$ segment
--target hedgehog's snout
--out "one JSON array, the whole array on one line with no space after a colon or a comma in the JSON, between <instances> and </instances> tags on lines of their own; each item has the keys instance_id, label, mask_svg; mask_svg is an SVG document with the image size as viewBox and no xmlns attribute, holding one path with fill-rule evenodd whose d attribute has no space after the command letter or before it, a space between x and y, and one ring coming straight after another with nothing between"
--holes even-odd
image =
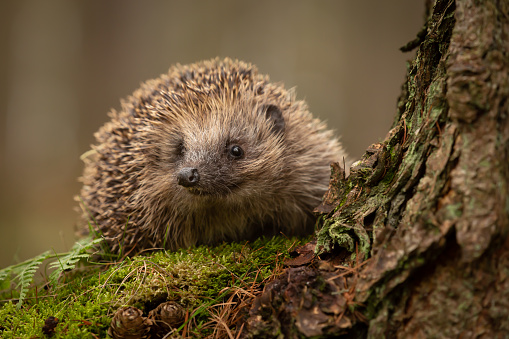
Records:
<instances>
[{"instance_id":1,"label":"hedgehog's snout","mask_svg":"<svg viewBox=\"0 0 509 339\"><path fill-rule=\"evenodd\" d=\"M189 167L184 167L178 172L177 177L177 183L182 186L185 187L192 187L198 184L200 179L199 171L195 168Z\"/></svg>"}]
</instances>

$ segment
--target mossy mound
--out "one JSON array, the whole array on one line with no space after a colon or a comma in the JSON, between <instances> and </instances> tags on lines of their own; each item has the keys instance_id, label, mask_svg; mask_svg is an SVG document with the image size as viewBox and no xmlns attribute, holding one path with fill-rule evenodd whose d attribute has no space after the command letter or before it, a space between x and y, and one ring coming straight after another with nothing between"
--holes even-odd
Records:
<instances>
[{"instance_id":1,"label":"mossy mound","mask_svg":"<svg viewBox=\"0 0 509 339\"><path fill-rule=\"evenodd\" d=\"M183 337L202 337L216 333L218 329L214 326L225 321L231 327L238 326L227 321L240 317L248 311L246 300L251 298L262 289L264 284L281 270L283 260L289 256L289 249L301 244L301 240L275 237L270 239L261 238L251 243L224 243L215 247L201 247L173 252L161 251L129 258L117 263L86 265L63 275L55 286L48 284L31 287L20 308L15 307L20 295L16 289L9 289L0 296L0 337L5 338L27 338L44 337L49 329L43 328L47 319L52 316L58 319L58 324L49 331L53 338L106 337L112 314L121 306L136 306L146 314L163 302L170 300L177 301L187 310L186 322L178 330Z\"/></svg>"}]
</instances>

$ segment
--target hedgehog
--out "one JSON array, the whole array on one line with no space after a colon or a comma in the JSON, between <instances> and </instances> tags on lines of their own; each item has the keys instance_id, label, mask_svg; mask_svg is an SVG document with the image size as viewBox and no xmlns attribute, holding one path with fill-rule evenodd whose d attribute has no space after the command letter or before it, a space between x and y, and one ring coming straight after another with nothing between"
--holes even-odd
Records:
<instances>
[{"instance_id":1,"label":"hedgehog","mask_svg":"<svg viewBox=\"0 0 509 339\"><path fill-rule=\"evenodd\" d=\"M297 99L293 90L286 90L282 84L271 83L268 76L259 74L255 65L235 60L218 58L183 66L178 64L156 79L147 81L129 97L121 102L121 109L109 112L110 120L95 133L97 143L86 153L81 192L77 199L80 203L82 215L81 235L92 231L106 239L112 252L137 253L147 250L164 248L170 250L200 245L211 245L226 241L250 240L263 235L301 236L313 232L315 221L313 211L328 188L331 162L340 160L345 154L339 141L325 124L311 115L305 102Z\"/></svg>"}]
</instances>

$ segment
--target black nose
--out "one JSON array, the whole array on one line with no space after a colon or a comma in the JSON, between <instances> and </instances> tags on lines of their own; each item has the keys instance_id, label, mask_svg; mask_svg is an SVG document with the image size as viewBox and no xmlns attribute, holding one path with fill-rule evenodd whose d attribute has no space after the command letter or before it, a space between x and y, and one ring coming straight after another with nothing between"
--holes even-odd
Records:
<instances>
[{"instance_id":1,"label":"black nose","mask_svg":"<svg viewBox=\"0 0 509 339\"><path fill-rule=\"evenodd\" d=\"M186 187L191 187L196 185L199 181L200 177L197 168L185 167L180 170L177 175L177 181L179 185Z\"/></svg>"}]
</instances>

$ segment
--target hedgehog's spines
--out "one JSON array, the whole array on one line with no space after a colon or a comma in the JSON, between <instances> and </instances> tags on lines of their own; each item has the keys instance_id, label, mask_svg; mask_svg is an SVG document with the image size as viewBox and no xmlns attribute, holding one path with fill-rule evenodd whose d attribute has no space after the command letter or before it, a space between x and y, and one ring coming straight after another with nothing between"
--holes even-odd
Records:
<instances>
[{"instance_id":1,"label":"hedgehog's spines","mask_svg":"<svg viewBox=\"0 0 509 339\"><path fill-rule=\"evenodd\" d=\"M147 81L122 103L122 110L110 112L111 120L96 133L98 144L94 147L95 153L86 164L83 179L82 199L96 222L95 227L103 233L115 251L119 250L120 242L124 243L124 250L133 254L147 247L164 247L172 249L203 243L209 244L224 240L238 240L281 230L288 235L310 232L314 223L310 212L319 202L327 187L329 175L329 162L343 158L341 146L323 124L311 116L304 102L296 100L294 91L285 89L281 84L273 84L252 65L242 62L218 58L186 66L176 65L158 79ZM200 181L191 187L183 187L177 183L177 174L182 167L192 168L199 172ZM242 149L242 157L236 158L228 157L228 148L234 145Z\"/></svg>"}]
</instances>

